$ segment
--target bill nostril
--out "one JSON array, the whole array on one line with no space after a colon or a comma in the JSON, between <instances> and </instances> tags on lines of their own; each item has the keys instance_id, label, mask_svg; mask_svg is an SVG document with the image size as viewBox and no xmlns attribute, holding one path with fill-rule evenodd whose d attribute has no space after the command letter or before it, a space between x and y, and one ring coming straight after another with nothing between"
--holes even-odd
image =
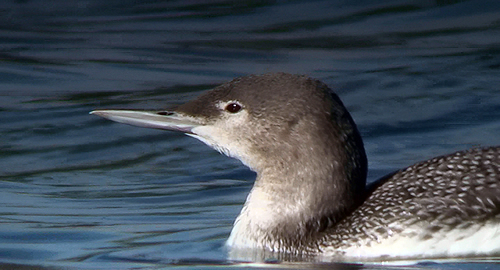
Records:
<instances>
[{"instance_id":1,"label":"bill nostril","mask_svg":"<svg viewBox=\"0 0 500 270\"><path fill-rule=\"evenodd\" d=\"M166 116L170 116L174 114L174 112L168 111L160 111L156 113L159 115Z\"/></svg>"}]
</instances>

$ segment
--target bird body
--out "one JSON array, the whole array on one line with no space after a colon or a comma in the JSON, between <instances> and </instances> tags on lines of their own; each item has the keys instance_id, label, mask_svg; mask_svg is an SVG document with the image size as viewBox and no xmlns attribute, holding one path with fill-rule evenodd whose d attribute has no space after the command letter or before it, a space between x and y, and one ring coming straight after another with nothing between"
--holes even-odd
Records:
<instances>
[{"instance_id":1,"label":"bird body","mask_svg":"<svg viewBox=\"0 0 500 270\"><path fill-rule=\"evenodd\" d=\"M500 147L478 148L459 152L421 162L382 178L373 185L366 187L367 160L361 137L352 118L338 97L324 84L308 77L281 73L236 78L171 111L155 111L99 110L92 113L114 121L138 126L183 132L202 141L222 153L238 159L257 173L257 177L227 242L232 259L254 260L277 258L285 260L378 260L416 258L435 258L465 256L487 256L500 253Z\"/></svg>"}]
</instances>

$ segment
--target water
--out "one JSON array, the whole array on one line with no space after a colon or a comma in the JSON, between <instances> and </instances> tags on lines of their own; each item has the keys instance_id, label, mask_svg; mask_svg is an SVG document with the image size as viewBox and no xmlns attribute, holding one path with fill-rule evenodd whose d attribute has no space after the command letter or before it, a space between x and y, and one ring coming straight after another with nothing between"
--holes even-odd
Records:
<instances>
[{"instance_id":1,"label":"water","mask_svg":"<svg viewBox=\"0 0 500 270\"><path fill-rule=\"evenodd\" d=\"M50 1L1 1L0 13L0 268L67 267L82 269L210 268L247 266L227 262L223 244L252 184L254 174L237 161L222 156L195 140L181 134L136 128L117 124L88 115L89 111L100 108L166 108L186 101L222 82L241 75L277 71L306 74L321 79L334 88L351 112L364 138L370 165L369 182L394 170L434 156L472 147L500 144L500 4L497 0L459 1L244 1ZM495 269L500 265L495 261L460 261L418 264L419 269ZM319 264L297 266L307 268L351 268L386 269L384 265Z\"/></svg>"}]
</instances>

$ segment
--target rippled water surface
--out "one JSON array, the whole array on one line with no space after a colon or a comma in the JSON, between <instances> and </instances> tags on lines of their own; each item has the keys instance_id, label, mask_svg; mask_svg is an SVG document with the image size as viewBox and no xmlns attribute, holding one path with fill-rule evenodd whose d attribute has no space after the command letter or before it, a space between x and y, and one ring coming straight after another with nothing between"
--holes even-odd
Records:
<instances>
[{"instance_id":1,"label":"rippled water surface","mask_svg":"<svg viewBox=\"0 0 500 270\"><path fill-rule=\"evenodd\" d=\"M361 1L71 1L7 1L0 2L0 268L9 269L36 266L61 268L98 269L141 269L173 266L191 268L241 267L226 261L224 242L253 182L254 174L237 161L224 157L196 140L180 134L120 125L87 114L98 108L167 108L188 100L220 83L240 75L278 71L305 74L321 79L334 88L351 112L363 135L370 164L369 182L396 169L430 157L476 146L500 145L500 2L496 0L460 1ZM427 269L497 269L500 265L494 261L464 261L420 264L416 267ZM386 269L384 265L298 265L303 268Z\"/></svg>"}]
</instances>

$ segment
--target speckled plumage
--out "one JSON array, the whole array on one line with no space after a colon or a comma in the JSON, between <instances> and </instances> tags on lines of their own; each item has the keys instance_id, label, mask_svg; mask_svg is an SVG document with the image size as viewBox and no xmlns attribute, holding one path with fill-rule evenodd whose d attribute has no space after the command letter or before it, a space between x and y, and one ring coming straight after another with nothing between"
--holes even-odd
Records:
<instances>
[{"instance_id":1,"label":"speckled plumage","mask_svg":"<svg viewBox=\"0 0 500 270\"><path fill-rule=\"evenodd\" d=\"M355 124L341 101L325 84L305 76L278 73L238 78L222 85L171 111L148 112L111 110L94 111L94 114L119 122L138 126L179 131L196 138L224 154L239 159L257 173L257 178L227 242L232 260L260 260L270 258L289 260L352 260L356 261L409 258L413 259L464 256L486 256L500 254L500 147L471 149L421 162L383 178L365 191L367 163L362 141Z\"/></svg>"},{"instance_id":2,"label":"speckled plumage","mask_svg":"<svg viewBox=\"0 0 500 270\"><path fill-rule=\"evenodd\" d=\"M386 241L392 237L406 237L415 239L423 242L446 234L454 230L463 230L489 222L500 224L500 147L489 147L457 152L450 155L438 157L411 166L398 172L379 183L361 206L335 226L326 230L323 234L308 250L312 253L330 253L336 256L345 256L350 248L355 247L371 246ZM445 257L449 256L445 250L426 257ZM469 247L469 251L465 250L460 256L475 255L474 247ZM384 254L380 252L377 256L386 257L394 256L395 252L391 254ZM407 230L413 226L419 226L417 230ZM411 257L402 255L399 257Z\"/></svg>"}]
</instances>

